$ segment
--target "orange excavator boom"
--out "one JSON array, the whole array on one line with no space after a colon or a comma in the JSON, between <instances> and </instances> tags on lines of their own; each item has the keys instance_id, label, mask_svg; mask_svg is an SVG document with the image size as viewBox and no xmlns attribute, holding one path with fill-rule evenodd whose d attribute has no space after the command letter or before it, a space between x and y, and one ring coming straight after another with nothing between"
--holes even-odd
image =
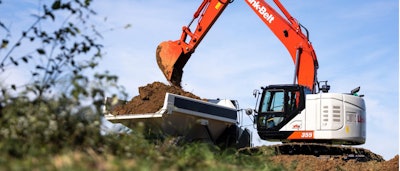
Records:
<instances>
[{"instance_id":1,"label":"orange excavator boom","mask_svg":"<svg viewBox=\"0 0 400 171\"><path fill-rule=\"evenodd\" d=\"M316 76L316 72L318 68L317 58L311 43L308 39L308 31L306 36L302 32L301 25L290 14L278 0L273 0L285 17L282 16L267 3L263 0L245 0L246 2L259 17L271 30L285 46L289 52L295 64L294 83L308 87L312 92L316 92L315 87L317 81ZM157 62L161 70L169 82L176 86L180 86L183 72L183 68L196 48L227 6L234 1L228 0L204 0L195 13L193 18L189 25L182 28L182 34L180 39L175 41L166 41L161 43L157 48L156 54ZM197 25L194 31L189 30L191 25L197 19ZM188 36L191 39L187 40Z\"/></svg>"}]
</instances>

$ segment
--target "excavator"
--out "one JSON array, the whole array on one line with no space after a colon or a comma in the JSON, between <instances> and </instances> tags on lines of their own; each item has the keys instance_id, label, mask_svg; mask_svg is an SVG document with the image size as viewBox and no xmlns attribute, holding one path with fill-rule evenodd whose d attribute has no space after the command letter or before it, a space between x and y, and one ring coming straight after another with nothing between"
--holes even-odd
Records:
<instances>
[{"instance_id":1,"label":"excavator","mask_svg":"<svg viewBox=\"0 0 400 171\"><path fill-rule=\"evenodd\" d=\"M279 145L280 150L291 154L296 151L300 154L309 153L326 153L334 151L343 152L342 148L328 147L322 144L337 145L360 145L365 143L366 137L366 106L362 95L358 95L359 86L348 93L329 93L330 87L325 81L318 82L317 77L318 62L316 54L310 41L308 30L295 19L286 9L279 0L272 0L281 12L280 14L264 0L244 0L247 4L263 22L285 46L294 63L294 78L292 84L270 85L262 88L262 92L255 93L258 102L255 110L249 110L249 115L254 113L254 123L261 139L291 145ZM193 18L187 26L183 26L180 39L173 41L165 41L159 44L156 51L156 57L158 65L168 81L173 85L180 87L183 72L183 68L205 36L226 8L234 0L204 0L194 14ZM197 22L195 29L191 30L191 25ZM346 150L352 151L351 148ZM299 143L301 145L293 145Z\"/></svg>"}]
</instances>

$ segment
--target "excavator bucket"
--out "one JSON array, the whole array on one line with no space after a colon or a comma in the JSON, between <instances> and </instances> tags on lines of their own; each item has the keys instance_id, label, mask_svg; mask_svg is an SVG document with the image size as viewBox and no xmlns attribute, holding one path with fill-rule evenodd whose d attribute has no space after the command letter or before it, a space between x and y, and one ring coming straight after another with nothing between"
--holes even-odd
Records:
<instances>
[{"instance_id":1,"label":"excavator bucket","mask_svg":"<svg viewBox=\"0 0 400 171\"><path fill-rule=\"evenodd\" d=\"M180 87L182 86L180 85L183 72L183 68L190 57L190 54L184 54L183 51L182 47L178 44L178 41L164 41L158 45L156 52L156 55L157 63L160 69L163 73L166 78L172 85Z\"/></svg>"}]
</instances>

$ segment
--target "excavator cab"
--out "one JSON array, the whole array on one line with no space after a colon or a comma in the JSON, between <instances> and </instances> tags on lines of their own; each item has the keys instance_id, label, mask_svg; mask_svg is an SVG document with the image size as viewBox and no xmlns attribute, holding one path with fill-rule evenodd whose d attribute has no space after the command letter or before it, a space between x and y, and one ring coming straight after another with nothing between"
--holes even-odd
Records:
<instances>
[{"instance_id":1,"label":"excavator cab","mask_svg":"<svg viewBox=\"0 0 400 171\"><path fill-rule=\"evenodd\" d=\"M285 135L279 135L283 132L279 132L280 129L290 121L305 108L305 92L306 87L298 85L272 85L264 88L261 97L258 110L256 120L257 127L258 133L262 139L277 139L286 138Z\"/></svg>"}]
</instances>

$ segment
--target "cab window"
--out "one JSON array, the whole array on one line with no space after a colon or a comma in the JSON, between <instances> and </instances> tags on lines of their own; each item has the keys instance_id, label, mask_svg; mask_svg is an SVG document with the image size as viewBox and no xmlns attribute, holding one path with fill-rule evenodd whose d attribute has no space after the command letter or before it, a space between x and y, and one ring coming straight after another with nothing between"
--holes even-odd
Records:
<instances>
[{"instance_id":1,"label":"cab window","mask_svg":"<svg viewBox=\"0 0 400 171\"><path fill-rule=\"evenodd\" d=\"M267 91L264 97L264 99L262 99L262 103L261 110L262 113L267 112L284 112L284 92L283 90L279 91L273 90L275 91Z\"/></svg>"}]
</instances>

